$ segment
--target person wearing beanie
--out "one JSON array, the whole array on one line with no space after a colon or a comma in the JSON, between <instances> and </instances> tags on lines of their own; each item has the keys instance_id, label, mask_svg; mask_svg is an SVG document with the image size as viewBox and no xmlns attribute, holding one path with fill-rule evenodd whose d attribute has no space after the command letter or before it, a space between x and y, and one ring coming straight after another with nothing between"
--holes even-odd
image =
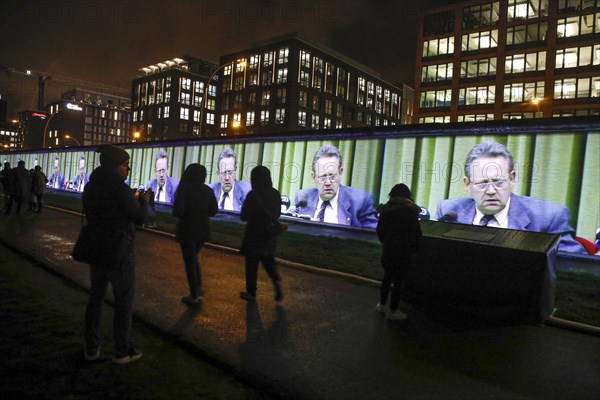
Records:
<instances>
[{"instance_id":1,"label":"person wearing beanie","mask_svg":"<svg viewBox=\"0 0 600 400\"><path fill-rule=\"evenodd\" d=\"M96 150L100 155L100 166L93 171L83 193L83 210L88 223L100 231L103 237L119 237L122 242L119 247L124 248L123 255L115 265L90 265L90 291L85 316L85 348L84 355L86 360L91 361L100 359L101 331L100 326L103 301L109 284L112 286L115 302L113 329L115 352L114 362L118 364L126 364L140 358L142 353L133 347L131 340L132 310L135 291L135 260L134 251L136 224L143 224L147 213L148 195L133 192L125 182L129 173L129 154L121 148L111 145L100 145Z\"/></svg>"},{"instance_id":2,"label":"person wearing beanie","mask_svg":"<svg viewBox=\"0 0 600 400\"><path fill-rule=\"evenodd\" d=\"M378 206L379 218L376 230L382 246L381 264L384 270L384 274L380 290L380 300L375 307L377 311L384 314L391 320L403 320L407 318L406 314L399 310L400 294L405 275L414 263L415 257L419 247L422 234L419 221L420 207L413 202L410 189L405 184L401 183L396 185L390 190L388 203ZM390 307L386 309L387 298L391 290Z\"/></svg>"}]
</instances>

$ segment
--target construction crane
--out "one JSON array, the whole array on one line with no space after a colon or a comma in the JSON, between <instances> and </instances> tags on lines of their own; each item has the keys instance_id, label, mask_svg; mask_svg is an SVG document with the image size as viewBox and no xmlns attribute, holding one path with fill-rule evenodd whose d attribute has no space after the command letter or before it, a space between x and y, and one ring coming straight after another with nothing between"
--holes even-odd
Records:
<instances>
[{"instance_id":1,"label":"construction crane","mask_svg":"<svg viewBox=\"0 0 600 400\"><path fill-rule=\"evenodd\" d=\"M58 75L59 74L49 74L51 73L26 69L22 70L0 64L0 70L4 70L9 77L13 74L23 75L24 76L37 77L38 81L38 101L37 106L40 111L44 109L46 81L54 79L56 81L77 82L83 86L87 86L116 92L117 93L124 89L95 82L88 82L81 79Z\"/></svg>"}]
</instances>

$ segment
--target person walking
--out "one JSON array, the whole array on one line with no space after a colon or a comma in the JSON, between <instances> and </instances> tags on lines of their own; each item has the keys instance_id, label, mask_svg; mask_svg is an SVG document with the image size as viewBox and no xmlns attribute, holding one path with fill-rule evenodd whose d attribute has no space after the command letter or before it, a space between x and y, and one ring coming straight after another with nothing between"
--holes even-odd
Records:
<instances>
[{"instance_id":1,"label":"person walking","mask_svg":"<svg viewBox=\"0 0 600 400\"><path fill-rule=\"evenodd\" d=\"M380 289L380 300L375 307L377 311L386 315L387 319L394 320L405 320L408 316L398 309L402 284L406 274L413 264L419 247L422 234L419 221L420 207L412 201L411 190L403 183L394 185L389 194L389 202L378 207L379 219L376 229L378 237L382 245L381 263L384 270L384 274ZM386 310L387 299L391 290L390 309Z\"/></svg>"},{"instance_id":2,"label":"person walking","mask_svg":"<svg viewBox=\"0 0 600 400\"><path fill-rule=\"evenodd\" d=\"M42 210L42 199L45 192L48 181L46 176L39 165L34 167L32 179L32 197L35 196L35 202L36 206L33 211L40 214Z\"/></svg>"},{"instance_id":3,"label":"person walking","mask_svg":"<svg viewBox=\"0 0 600 400\"><path fill-rule=\"evenodd\" d=\"M132 311L135 292L135 258L134 249L136 228L134 224L142 224L146 216L148 199L147 194L135 193L124 182L129 172L129 154L119 147L105 144L97 147L96 152L100 152L100 166L93 171L83 193L83 209L89 225L100 231L105 238L121 238L115 247L124 248L124 255L113 265L90 264L90 291L85 316L85 359L90 361L97 360L100 356L100 330L102 306L109 282L113 287L114 301L113 331L115 350L114 362L118 364L127 364L140 358L143 354L135 348L131 341Z\"/></svg>"},{"instance_id":4,"label":"person walking","mask_svg":"<svg viewBox=\"0 0 600 400\"><path fill-rule=\"evenodd\" d=\"M214 216L218 211L218 205L212 189L205 184L207 169L202 165L195 163L187 166L175 194L173 209L173 214L178 220L176 227L176 240L180 243L189 289L189 294L181 298L182 302L189 304L198 304L203 294L201 270L198 255L204 244L210 237L210 225L209 217Z\"/></svg>"},{"instance_id":5,"label":"person walking","mask_svg":"<svg viewBox=\"0 0 600 400\"><path fill-rule=\"evenodd\" d=\"M277 242L276 234L270 232L269 225L278 221L281 210L281 195L273 186L269 169L263 166L257 166L251 170L251 185L252 189L248 194L242 206L240 220L247 222L241 247L240 253L245 256L245 267L246 291L240 293L241 298L248 301L256 300L258 266L261 261L273 284L275 300L279 303L283 298L281 279L277 271L274 258Z\"/></svg>"},{"instance_id":6,"label":"person walking","mask_svg":"<svg viewBox=\"0 0 600 400\"><path fill-rule=\"evenodd\" d=\"M16 214L19 215L22 207L23 202L27 202L30 190L29 173L25 167L25 163L23 160L19 160L17 164L17 168L13 170L12 193L13 202L16 203ZM9 212L10 214L10 207Z\"/></svg>"},{"instance_id":7,"label":"person walking","mask_svg":"<svg viewBox=\"0 0 600 400\"><path fill-rule=\"evenodd\" d=\"M1 173L1 179L5 197L4 214L6 215L10 214L12 208L13 198L13 190L14 172L12 168L11 169L10 164L8 161L4 163L4 167Z\"/></svg>"}]
</instances>

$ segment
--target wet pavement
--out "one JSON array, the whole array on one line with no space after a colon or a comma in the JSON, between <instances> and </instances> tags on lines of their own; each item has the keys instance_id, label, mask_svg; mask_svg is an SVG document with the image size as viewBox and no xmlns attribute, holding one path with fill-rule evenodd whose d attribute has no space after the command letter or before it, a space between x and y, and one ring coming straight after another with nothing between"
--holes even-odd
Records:
<instances>
[{"instance_id":1,"label":"wet pavement","mask_svg":"<svg viewBox=\"0 0 600 400\"><path fill-rule=\"evenodd\" d=\"M600 399L600 337L543 325L492 326L443 315L425 315L403 304L411 317L405 322L388 322L373 310L378 298L378 287L369 282L319 274L280 266L285 297L281 303L274 302L272 288L263 270L259 274L258 298L256 303L247 303L237 296L244 288L243 259L234 251L207 246L201 252L205 297L201 305L190 307L180 302L187 286L179 247L171 235L139 230L137 238L137 292L134 307L135 316L188 346L193 346L215 362L285 398L311 399L371 399L394 398L419 399ZM80 215L48 208L41 214L28 213L0 217L0 240L30 255L64 277L85 288L89 287L88 266L71 260L70 251L79 231Z\"/></svg>"}]
</instances>

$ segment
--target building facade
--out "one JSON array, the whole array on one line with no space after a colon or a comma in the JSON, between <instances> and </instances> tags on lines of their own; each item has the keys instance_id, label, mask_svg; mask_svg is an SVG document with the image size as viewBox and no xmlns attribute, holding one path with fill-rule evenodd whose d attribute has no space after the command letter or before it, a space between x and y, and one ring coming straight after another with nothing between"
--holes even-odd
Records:
<instances>
[{"instance_id":1,"label":"building facade","mask_svg":"<svg viewBox=\"0 0 600 400\"><path fill-rule=\"evenodd\" d=\"M257 45L253 48L222 56L218 84L219 96L215 110L210 106L203 123L220 136L240 134L264 134L304 130L316 130L366 126L383 126L412 122L412 104L402 104L402 89L382 80L377 73L332 50L306 42L292 33ZM406 85L405 90L413 90Z\"/></svg>"},{"instance_id":2,"label":"building facade","mask_svg":"<svg viewBox=\"0 0 600 400\"><path fill-rule=\"evenodd\" d=\"M47 118L42 135L42 148L78 146L91 146L106 143L122 143L129 142L130 122L130 99L109 94L80 89L77 88L62 94L63 99L47 104Z\"/></svg>"},{"instance_id":3,"label":"building facade","mask_svg":"<svg viewBox=\"0 0 600 400\"><path fill-rule=\"evenodd\" d=\"M201 136L200 131L204 130L200 123L201 115L210 116L206 110L214 109L216 101L217 92L216 86L212 81L206 93L205 89L217 65L199 58L190 56L186 56L150 65L140 69L143 74L132 81L132 141L141 140L148 141L193 138ZM208 106L202 109L205 102Z\"/></svg>"},{"instance_id":4,"label":"building facade","mask_svg":"<svg viewBox=\"0 0 600 400\"><path fill-rule=\"evenodd\" d=\"M438 122L461 122L500 119L600 115L600 0L510 0L488 1L466 1L426 11L420 20L417 48L415 86L416 118L419 123Z\"/></svg>"}]
</instances>

